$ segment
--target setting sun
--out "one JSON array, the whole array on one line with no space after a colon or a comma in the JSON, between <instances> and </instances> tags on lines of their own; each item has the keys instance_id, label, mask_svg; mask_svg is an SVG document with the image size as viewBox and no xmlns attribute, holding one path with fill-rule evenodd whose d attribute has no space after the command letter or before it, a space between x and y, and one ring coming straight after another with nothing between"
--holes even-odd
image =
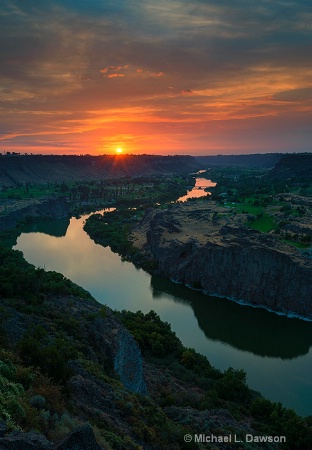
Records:
<instances>
[{"instance_id":1,"label":"setting sun","mask_svg":"<svg viewBox=\"0 0 312 450\"><path fill-rule=\"evenodd\" d=\"M116 154L121 154L123 151L123 149L119 147L119 148L116 149Z\"/></svg>"}]
</instances>

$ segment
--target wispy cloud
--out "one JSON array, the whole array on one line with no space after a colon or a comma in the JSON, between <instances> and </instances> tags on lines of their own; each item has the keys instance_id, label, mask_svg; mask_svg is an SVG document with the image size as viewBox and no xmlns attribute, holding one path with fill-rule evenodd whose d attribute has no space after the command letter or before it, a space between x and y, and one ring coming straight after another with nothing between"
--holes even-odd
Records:
<instances>
[{"instance_id":1,"label":"wispy cloud","mask_svg":"<svg viewBox=\"0 0 312 450\"><path fill-rule=\"evenodd\" d=\"M54 141L56 148L71 152L78 148L89 153L96 152L104 138L107 143L121 141L116 136L131 136L131 151L142 151L144 142L151 150L176 151L211 151L222 148L228 151L247 148L261 150L261 143L252 139L252 135L263 135L263 151L280 149L279 138L286 145L285 150L309 150L312 131L307 124L312 118L311 91L312 87L311 28L312 7L309 2L296 0L264 1L196 0L191 3L184 0L154 0L123 2L94 0L90 2L74 0L46 0L42 2L22 2L18 0L2 0L0 6L0 43L1 47L0 82L0 138L3 145L28 151L32 144L50 152ZM294 137L285 141L281 132L284 128ZM293 149L294 140L299 144Z\"/></svg>"}]
</instances>

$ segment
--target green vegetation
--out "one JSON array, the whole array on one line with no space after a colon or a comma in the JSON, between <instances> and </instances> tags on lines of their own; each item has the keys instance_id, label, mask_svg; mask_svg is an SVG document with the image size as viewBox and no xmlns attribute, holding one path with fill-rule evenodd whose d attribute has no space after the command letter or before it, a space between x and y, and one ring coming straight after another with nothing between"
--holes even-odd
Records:
<instances>
[{"instance_id":1,"label":"green vegetation","mask_svg":"<svg viewBox=\"0 0 312 450\"><path fill-rule=\"evenodd\" d=\"M141 208L136 210L130 209L125 210L113 211L104 215L96 214L91 215L85 222L84 229L96 243L99 243L105 246L109 245L113 251L121 253L123 255L135 255L135 250L128 238L130 227L143 216L143 209Z\"/></svg>"},{"instance_id":2,"label":"green vegetation","mask_svg":"<svg viewBox=\"0 0 312 450\"><path fill-rule=\"evenodd\" d=\"M215 168L208 171L206 176L217 182L217 186L211 188L212 198L217 201L219 205L224 207L233 214L246 214L245 225L264 233L273 232L283 241L298 248L305 248L309 247L312 237L309 231L309 218L312 212L309 200L304 198L309 196L312 184L307 182L307 178L302 179L296 178L285 179L281 177L274 178L269 170L259 169L232 168ZM294 223L298 231L288 231L287 226ZM304 222L308 225L302 227Z\"/></svg>"},{"instance_id":3,"label":"green vegetation","mask_svg":"<svg viewBox=\"0 0 312 450\"><path fill-rule=\"evenodd\" d=\"M262 215L254 221L249 223L250 227L258 230L264 232L268 232L274 229L276 224L275 221L274 217L271 216L267 214L263 215Z\"/></svg>"},{"instance_id":4,"label":"green vegetation","mask_svg":"<svg viewBox=\"0 0 312 450\"><path fill-rule=\"evenodd\" d=\"M38 185L34 183L26 183L23 185L22 183L20 186L13 188L9 188L3 187L0 191L0 199L23 200L21 199L37 198L50 196L56 193L60 192L60 188L59 188L57 183L52 184L50 183L43 185L42 184Z\"/></svg>"},{"instance_id":5,"label":"green vegetation","mask_svg":"<svg viewBox=\"0 0 312 450\"><path fill-rule=\"evenodd\" d=\"M23 337L19 342L17 348L19 354L24 364L30 366L39 367L42 372L46 374L57 383L68 379L71 373L67 366L67 362L71 359L77 358L78 354L76 348L71 344L69 340L62 337L57 337L51 341L46 330L41 326L31 326L26 332Z\"/></svg>"},{"instance_id":6,"label":"green vegetation","mask_svg":"<svg viewBox=\"0 0 312 450\"><path fill-rule=\"evenodd\" d=\"M101 214L92 214L85 222L84 229L95 242L107 246L109 245L113 251L119 253L126 258L133 257L137 252L128 238L130 232L133 227L144 215L145 210L149 207L158 207L163 206L167 203L175 200L179 197L185 194L185 183L195 183L192 177L190 182L189 178L177 177L171 179L167 177L160 178L152 177L142 177L135 179L127 179L129 183L140 182L141 189L128 191L117 199L115 203L118 209L102 216ZM144 179L145 185L141 184ZM145 191L142 187L145 186Z\"/></svg>"},{"instance_id":7,"label":"green vegetation","mask_svg":"<svg viewBox=\"0 0 312 450\"><path fill-rule=\"evenodd\" d=\"M157 314L153 311L151 311L145 315L140 311L133 313L125 310L120 313L116 312L117 316L121 319L123 323L131 332L133 336L140 346L143 355L148 356L164 357L169 354L172 355L182 355L183 347L180 341L172 331L169 323L162 322Z\"/></svg>"},{"instance_id":8,"label":"green vegetation","mask_svg":"<svg viewBox=\"0 0 312 450\"><path fill-rule=\"evenodd\" d=\"M207 359L193 350L184 347L171 329L169 324L162 322L154 311L144 314L140 311L134 313L127 311L121 311L118 315L137 341L146 360L155 363L161 370L165 371L166 386L160 387L155 395L159 404L165 406L171 405L190 406L198 410L221 408L228 409L237 420L241 420L245 417L249 417L251 421L251 426L259 432L268 435L287 435L287 443L280 448L295 450L308 450L312 443L312 417L305 419L298 416L293 410L285 408L279 403L275 403L265 399L247 386L246 373L242 370L235 370L231 368L222 373L211 366ZM191 396L182 387L184 383L202 390L196 395ZM178 394L176 389L167 387L169 378L179 385Z\"/></svg>"},{"instance_id":9,"label":"green vegetation","mask_svg":"<svg viewBox=\"0 0 312 450\"><path fill-rule=\"evenodd\" d=\"M94 180L70 182L63 181L43 184L39 184L27 182L13 188L3 186L0 191L0 199L15 200L19 200L46 197L57 194L57 195L64 194L76 209L82 203L94 202L99 200L108 204L117 202L118 206L126 206L130 207L135 205L139 202L142 205L157 202L166 202L184 195L186 192L185 185L189 186L193 184L194 180L192 176L185 174L186 175L172 177L159 175L141 176L132 177L128 176L115 178L107 178L104 180Z\"/></svg>"},{"instance_id":10,"label":"green vegetation","mask_svg":"<svg viewBox=\"0 0 312 450\"><path fill-rule=\"evenodd\" d=\"M17 299L22 298L26 300L29 307L42 304L47 294L54 294L73 295L85 298L92 298L89 293L66 278L62 274L50 271L48 272L41 268L36 268L24 260L22 252L18 251L14 251L0 246L0 297L5 298Z\"/></svg>"},{"instance_id":11,"label":"green vegetation","mask_svg":"<svg viewBox=\"0 0 312 450\"><path fill-rule=\"evenodd\" d=\"M283 242L287 243L288 244L301 249L305 249L310 247L312 245L309 243L300 242L284 239L283 238Z\"/></svg>"},{"instance_id":12,"label":"green vegetation","mask_svg":"<svg viewBox=\"0 0 312 450\"><path fill-rule=\"evenodd\" d=\"M35 429L45 434L50 438L59 433L60 429L64 426L65 417L64 400L61 387L54 383L37 369L23 365L18 357L14 352L5 350L0 350L0 419L5 421L8 428L13 429L28 430ZM75 427L79 422L72 418L70 428L67 428L66 432Z\"/></svg>"},{"instance_id":13,"label":"green vegetation","mask_svg":"<svg viewBox=\"0 0 312 450\"><path fill-rule=\"evenodd\" d=\"M293 220L302 218L307 220L312 211L302 204L294 203L282 193L284 189L295 192L298 188L297 183L288 186L285 181L270 179L267 170L262 170L239 168L215 168L202 175L217 181L217 186L211 189L213 199L226 208L225 211L233 216L240 214L245 215L245 225L264 233L274 232L279 239L298 248L309 248L311 237L307 232L289 233L284 227ZM156 206L162 208L167 207L165 202L176 200L181 195L185 185L195 181L184 177L155 179L151 177L142 177L134 180L129 177L120 181L115 187L118 195L114 200L118 210L105 215L94 215L87 219L84 229L96 242L106 246L107 245L127 259L138 260L140 264L145 264L144 268L148 271L153 269L154 263L150 261L150 267L146 267L148 263L140 260L139 255L128 238L135 223L143 217L146 208ZM308 184L304 182L305 190Z\"/></svg>"}]
</instances>

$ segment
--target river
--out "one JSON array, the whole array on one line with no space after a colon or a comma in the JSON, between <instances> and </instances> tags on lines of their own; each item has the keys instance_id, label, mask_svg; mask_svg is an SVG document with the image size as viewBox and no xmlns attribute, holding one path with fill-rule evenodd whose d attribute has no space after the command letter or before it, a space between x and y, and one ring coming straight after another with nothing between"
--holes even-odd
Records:
<instances>
[{"instance_id":1,"label":"river","mask_svg":"<svg viewBox=\"0 0 312 450\"><path fill-rule=\"evenodd\" d=\"M290 319L261 309L240 305L228 300L210 297L161 277L151 276L131 263L122 261L119 256L106 247L95 244L83 230L83 223L87 216L48 223L37 224L27 229L20 235L14 248L22 251L27 261L39 267L60 272L65 276L86 289L101 303L114 309L149 312L152 308L159 314L162 320L169 322L174 330L185 346L194 348L202 354L206 355L213 365L222 370L232 367L246 370L248 385L273 401L279 401L302 415L312 415L312 382L311 378L312 356L312 323L294 318Z\"/></svg>"},{"instance_id":2,"label":"river","mask_svg":"<svg viewBox=\"0 0 312 450\"><path fill-rule=\"evenodd\" d=\"M184 202L190 199L204 197L212 194L208 191L205 190L209 188L216 186L217 183L213 182L212 181L205 178L197 177L196 176L195 186L189 190L187 190L187 194L179 198L178 198L177 202ZM206 170L202 170L195 174L196 175L197 175L203 172L206 172Z\"/></svg>"}]
</instances>

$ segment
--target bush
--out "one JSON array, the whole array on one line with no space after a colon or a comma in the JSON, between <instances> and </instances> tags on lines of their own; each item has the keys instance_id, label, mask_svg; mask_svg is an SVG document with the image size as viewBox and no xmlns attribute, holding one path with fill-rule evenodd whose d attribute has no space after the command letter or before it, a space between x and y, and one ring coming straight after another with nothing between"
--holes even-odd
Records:
<instances>
[{"instance_id":1,"label":"bush","mask_svg":"<svg viewBox=\"0 0 312 450\"><path fill-rule=\"evenodd\" d=\"M47 272L40 268L36 268L24 260L22 252L6 248L0 246L0 296L7 298L22 298L29 304L35 306L40 306L44 301L47 294L61 294L74 295L85 298L93 298L89 293L66 278L63 275L56 272Z\"/></svg>"},{"instance_id":2,"label":"bush","mask_svg":"<svg viewBox=\"0 0 312 450\"><path fill-rule=\"evenodd\" d=\"M33 395L35 396L31 397L29 401L30 405L38 409L41 409L45 407L46 401L44 397L40 395Z\"/></svg>"},{"instance_id":3,"label":"bush","mask_svg":"<svg viewBox=\"0 0 312 450\"><path fill-rule=\"evenodd\" d=\"M15 382L16 369L10 360L6 361L0 360L0 420L6 421L9 428L14 429L18 428L17 423L21 421L26 415L25 411L21 403L21 398L24 393L24 389L22 385Z\"/></svg>"},{"instance_id":4,"label":"bush","mask_svg":"<svg viewBox=\"0 0 312 450\"><path fill-rule=\"evenodd\" d=\"M246 383L246 374L244 370L235 370L231 367L224 372L224 376L219 380L215 383L215 389L219 396L223 399L240 403L248 403L251 399L251 392Z\"/></svg>"},{"instance_id":5,"label":"bush","mask_svg":"<svg viewBox=\"0 0 312 450\"><path fill-rule=\"evenodd\" d=\"M68 360L77 357L77 351L69 342L62 338L57 338L51 342L47 336L45 330L38 326L36 327L32 327L26 332L24 336L18 344L17 348L24 364L39 367L43 373L57 381L63 381L69 377L70 372L66 364Z\"/></svg>"},{"instance_id":6,"label":"bush","mask_svg":"<svg viewBox=\"0 0 312 450\"><path fill-rule=\"evenodd\" d=\"M136 341L137 341L143 354L151 356L162 357L169 355L167 354L174 355L180 354L183 348L181 341L177 337L175 333L171 329L170 324L162 321L155 311L150 311L149 313L145 314L140 311L133 313L129 311L122 311L121 313L117 313L125 326L131 333Z\"/></svg>"}]
</instances>

